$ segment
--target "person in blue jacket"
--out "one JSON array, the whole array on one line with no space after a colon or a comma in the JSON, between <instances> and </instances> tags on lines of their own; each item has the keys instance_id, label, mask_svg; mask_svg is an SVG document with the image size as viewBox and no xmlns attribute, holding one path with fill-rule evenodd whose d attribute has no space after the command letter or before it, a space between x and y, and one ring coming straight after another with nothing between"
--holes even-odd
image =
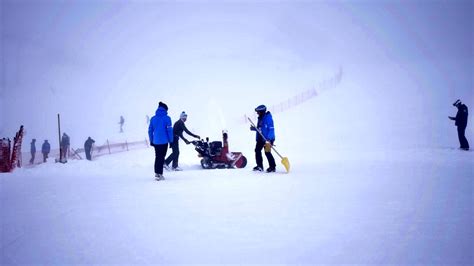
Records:
<instances>
[{"instance_id":1,"label":"person in blue jacket","mask_svg":"<svg viewBox=\"0 0 474 266\"><path fill-rule=\"evenodd\" d=\"M275 140L275 135L273 119L271 113L267 109L265 105L259 105L255 110L258 115L257 128L251 126L250 130L257 131L256 136L256 141L255 154L256 162L257 166L252 169L255 171L263 171L263 160L261 151L265 146L265 155L269 164L269 168L265 171L270 172L275 172L276 165L275 160L271 152L271 147Z\"/></svg>"},{"instance_id":2,"label":"person in blue jacket","mask_svg":"<svg viewBox=\"0 0 474 266\"><path fill-rule=\"evenodd\" d=\"M168 147L173 141L173 128L171 122L171 118L167 115L168 107L164 102L159 102L159 105L154 116L151 118L149 127L148 132L151 146L153 146L155 150L155 162L154 164L155 178L157 181L164 180L163 171L163 167Z\"/></svg>"}]
</instances>

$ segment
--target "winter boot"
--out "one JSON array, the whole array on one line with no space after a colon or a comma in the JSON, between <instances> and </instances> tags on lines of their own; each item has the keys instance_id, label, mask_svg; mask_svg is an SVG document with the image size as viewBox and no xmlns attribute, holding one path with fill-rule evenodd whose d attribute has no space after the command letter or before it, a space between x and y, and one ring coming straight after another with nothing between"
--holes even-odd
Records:
<instances>
[{"instance_id":1,"label":"winter boot","mask_svg":"<svg viewBox=\"0 0 474 266\"><path fill-rule=\"evenodd\" d=\"M262 172L263 170L263 168L259 166L257 166L253 168L253 171L258 171Z\"/></svg>"},{"instance_id":2,"label":"winter boot","mask_svg":"<svg viewBox=\"0 0 474 266\"><path fill-rule=\"evenodd\" d=\"M269 167L266 171L267 173L274 172L276 171L275 167Z\"/></svg>"},{"instance_id":3,"label":"winter boot","mask_svg":"<svg viewBox=\"0 0 474 266\"><path fill-rule=\"evenodd\" d=\"M158 181L165 180L164 176L160 174L155 174L155 180Z\"/></svg>"}]
</instances>

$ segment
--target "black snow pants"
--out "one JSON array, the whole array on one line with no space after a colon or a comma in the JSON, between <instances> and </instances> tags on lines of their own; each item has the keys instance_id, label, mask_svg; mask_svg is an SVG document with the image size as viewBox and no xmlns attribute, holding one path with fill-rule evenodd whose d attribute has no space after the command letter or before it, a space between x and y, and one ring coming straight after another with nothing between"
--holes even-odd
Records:
<instances>
[{"instance_id":1,"label":"black snow pants","mask_svg":"<svg viewBox=\"0 0 474 266\"><path fill-rule=\"evenodd\" d=\"M162 175L163 173L163 166L168 147L168 146L167 142L166 144L155 144L154 147L155 151L155 155L154 170L156 174L158 174Z\"/></svg>"},{"instance_id":2,"label":"black snow pants","mask_svg":"<svg viewBox=\"0 0 474 266\"><path fill-rule=\"evenodd\" d=\"M91 160L91 148L85 148L85 152L86 158L87 160Z\"/></svg>"},{"instance_id":3,"label":"black snow pants","mask_svg":"<svg viewBox=\"0 0 474 266\"><path fill-rule=\"evenodd\" d=\"M175 136L175 139L171 146L172 150L172 152L165 161L165 164L168 165L172 162L172 168L174 168L178 167L179 155L180 154L179 147L179 137Z\"/></svg>"},{"instance_id":4,"label":"black snow pants","mask_svg":"<svg viewBox=\"0 0 474 266\"><path fill-rule=\"evenodd\" d=\"M262 141L258 140L256 144L255 150L256 164L263 169L263 159L262 154L261 152L264 147L265 143L265 141ZM276 166L275 160L271 152L272 151L268 152L265 152L265 155L268 161L270 169L271 168L275 168Z\"/></svg>"},{"instance_id":5,"label":"black snow pants","mask_svg":"<svg viewBox=\"0 0 474 266\"><path fill-rule=\"evenodd\" d=\"M460 148L463 149L469 149L469 144L465 136L465 132L466 128L465 126L458 126L457 129L458 137L460 144Z\"/></svg>"}]
</instances>

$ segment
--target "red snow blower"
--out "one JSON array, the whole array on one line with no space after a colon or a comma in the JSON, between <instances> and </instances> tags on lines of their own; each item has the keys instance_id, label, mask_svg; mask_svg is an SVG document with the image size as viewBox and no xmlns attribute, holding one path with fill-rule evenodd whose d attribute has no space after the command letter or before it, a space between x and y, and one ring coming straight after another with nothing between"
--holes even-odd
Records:
<instances>
[{"instance_id":1,"label":"red snow blower","mask_svg":"<svg viewBox=\"0 0 474 266\"><path fill-rule=\"evenodd\" d=\"M206 141L202 140L190 142L194 145L199 157L202 157L201 162L202 168L206 169L210 169L237 168L243 168L247 165L247 160L245 156L240 152L229 152L228 139L227 133L223 130L223 141L215 141L209 142L209 138L206 138Z\"/></svg>"}]
</instances>

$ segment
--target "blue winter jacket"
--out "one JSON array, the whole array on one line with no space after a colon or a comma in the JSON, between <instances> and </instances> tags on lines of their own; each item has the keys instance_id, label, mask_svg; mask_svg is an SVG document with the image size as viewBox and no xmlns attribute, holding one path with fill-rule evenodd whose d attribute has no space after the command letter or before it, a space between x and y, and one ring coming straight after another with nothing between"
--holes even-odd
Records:
<instances>
[{"instance_id":1,"label":"blue winter jacket","mask_svg":"<svg viewBox=\"0 0 474 266\"><path fill-rule=\"evenodd\" d=\"M42 145L42 153L49 153L50 151L50 146L49 142L44 142Z\"/></svg>"},{"instance_id":2,"label":"blue winter jacket","mask_svg":"<svg viewBox=\"0 0 474 266\"><path fill-rule=\"evenodd\" d=\"M173 128L171 122L171 118L167 115L167 111L163 107L159 107L156 111L155 115L151 118L148 131L150 143L155 144L165 144L173 142Z\"/></svg>"},{"instance_id":3,"label":"blue winter jacket","mask_svg":"<svg viewBox=\"0 0 474 266\"><path fill-rule=\"evenodd\" d=\"M258 119L257 126L260 130L264 136L266 140L270 141L274 141L275 140L275 136L274 125L271 113L268 110L263 117ZM257 131L256 136L257 142L261 137Z\"/></svg>"}]
</instances>

